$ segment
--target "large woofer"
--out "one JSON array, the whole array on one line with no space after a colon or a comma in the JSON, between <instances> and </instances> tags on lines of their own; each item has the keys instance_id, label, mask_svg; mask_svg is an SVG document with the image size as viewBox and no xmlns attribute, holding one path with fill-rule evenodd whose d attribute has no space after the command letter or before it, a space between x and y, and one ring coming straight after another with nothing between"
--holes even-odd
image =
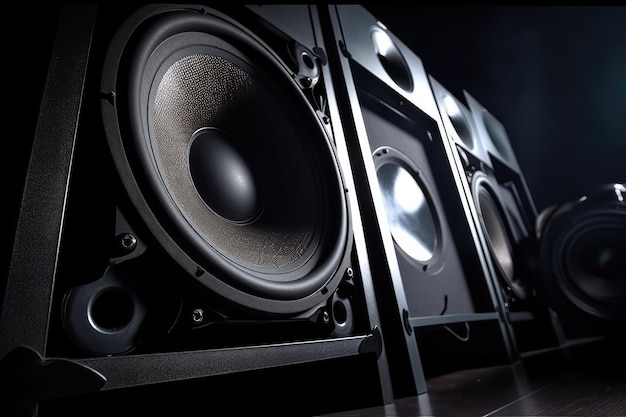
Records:
<instances>
[{"instance_id":1,"label":"large woofer","mask_svg":"<svg viewBox=\"0 0 626 417\"><path fill-rule=\"evenodd\" d=\"M119 172L134 205L153 235L181 266L206 287L247 311L288 314L302 312L324 302L336 288L342 275L342 263L347 262L351 235L342 177L331 141L315 112L283 63L259 38L231 19L211 10L180 10L141 11L122 28L108 52L102 83L103 92L114 92L115 102L103 101L103 112L109 143Z\"/></svg>"},{"instance_id":2,"label":"large woofer","mask_svg":"<svg viewBox=\"0 0 626 417\"><path fill-rule=\"evenodd\" d=\"M567 304L593 316L610 320L626 320L626 203L626 189L623 184L611 184L599 188L589 195L574 202L569 202L545 209L540 216L542 220L540 231L540 252L544 284L555 303L555 309L562 311Z\"/></svg>"},{"instance_id":3,"label":"large woofer","mask_svg":"<svg viewBox=\"0 0 626 417\"><path fill-rule=\"evenodd\" d=\"M478 212L480 222L484 233L490 256L494 263L498 275L511 293L519 299L526 299L528 295L527 284L517 276L516 263L513 240L506 221L506 216L495 190L487 176L483 173L479 172L474 174L472 190Z\"/></svg>"}]
</instances>

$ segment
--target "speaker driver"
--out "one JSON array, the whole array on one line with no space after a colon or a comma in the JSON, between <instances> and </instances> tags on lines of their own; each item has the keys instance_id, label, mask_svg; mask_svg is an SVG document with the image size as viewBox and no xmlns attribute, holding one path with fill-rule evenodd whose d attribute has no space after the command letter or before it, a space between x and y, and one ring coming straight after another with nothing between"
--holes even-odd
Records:
<instances>
[{"instance_id":1,"label":"speaker driver","mask_svg":"<svg viewBox=\"0 0 626 417\"><path fill-rule=\"evenodd\" d=\"M413 78L405 59L402 53L385 30L379 27L374 27L371 31L371 38L374 49L379 60L384 69L392 80L402 89L409 92L413 91Z\"/></svg>"},{"instance_id":2,"label":"speaker driver","mask_svg":"<svg viewBox=\"0 0 626 417\"><path fill-rule=\"evenodd\" d=\"M115 92L116 101L103 101L103 113L108 130L108 141L121 176L132 201L152 233L173 258L202 284L242 307L257 312L293 314L307 310L325 301L341 281L340 264L346 261L350 236L345 195L340 171L331 141L318 117L286 66L258 37L232 19L210 10L202 11L167 10L141 15L123 27L108 52L102 83L104 91Z\"/></svg>"},{"instance_id":3,"label":"speaker driver","mask_svg":"<svg viewBox=\"0 0 626 417\"><path fill-rule=\"evenodd\" d=\"M429 185L421 178L419 169L403 154L391 147L382 147L374 152L375 163L378 180L392 237L395 243L414 263L418 263L424 271L437 272L432 267L439 264L439 256L441 241L441 233L436 210L430 197Z\"/></svg>"},{"instance_id":4,"label":"speaker driver","mask_svg":"<svg viewBox=\"0 0 626 417\"><path fill-rule=\"evenodd\" d=\"M513 245L511 241L510 233L507 227L501 205L486 175L481 172L474 174L473 183L473 194L478 212L481 225L485 233L488 249L496 267L499 275L513 295L521 299L526 299L528 295L527 285L521 280L517 278L514 257Z\"/></svg>"},{"instance_id":5,"label":"speaker driver","mask_svg":"<svg viewBox=\"0 0 626 417\"><path fill-rule=\"evenodd\" d=\"M614 184L601 187L577 201L564 203L558 206L545 209L538 225L540 237L540 246L544 285L555 305L555 309L567 313L566 306L572 305L577 309L593 316L607 320L626 320L626 261L624 257L626 253L626 189L623 184Z\"/></svg>"},{"instance_id":6,"label":"speaker driver","mask_svg":"<svg viewBox=\"0 0 626 417\"><path fill-rule=\"evenodd\" d=\"M474 137L467 117L459 106L456 99L447 94L442 97L443 108L446 114L451 123L454 130L457 134L462 143L470 149L474 149L475 143Z\"/></svg>"},{"instance_id":7,"label":"speaker driver","mask_svg":"<svg viewBox=\"0 0 626 417\"><path fill-rule=\"evenodd\" d=\"M620 277L626 270L618 267L621 255L626 249L625 230L618 225L607 224L587 225L587 230L580 231L578 236L572 240L568 249L569 254L565 261L565 268L571 277L572 285L578 292L587 294L590 298L610 303L618 301L625 294L626 282L619 283ZM612 284L620 285L622 290L616 292Z\"/></svg>"}]
</instances>

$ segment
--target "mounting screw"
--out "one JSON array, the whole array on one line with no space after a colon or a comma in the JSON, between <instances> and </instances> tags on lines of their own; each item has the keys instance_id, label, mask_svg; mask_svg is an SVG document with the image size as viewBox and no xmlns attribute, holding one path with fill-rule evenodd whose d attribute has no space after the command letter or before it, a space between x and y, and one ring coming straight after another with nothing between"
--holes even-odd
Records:
<instances>
[{"instance_id":1,"label":"mounting screw","mask_svg":"<svg viewBox=\"0 0 626 417\"><path fill-rule=\"evenodd\" d=\"M410 323L409 312L405 309L403 309L402 313L402 317L405 330L408 335L411 335L413 330L412 331L412 327Z\"/></svg>"},{"instance_id":2,"label":"mounting screw","mask_svg":"<svg viewBox=\"0 0 626 417\"><path fill-rule=\"evenodd\" d=\"M312 85L312 79L309 77L305 77L300 79L300 82L303 87L308 88Z\"/></svg>"},{"instance_id":3,"label":"mounting screw","mask_svg":"<svg viewBox=\"0 0 626 417\"><path fill-rule=\"evenodd\" d=\"M342 54L347 58L351 58L351 54L350 53L347 49L346 46L343 41L339 40L338 42L339 48Z\"/></svg>"},{"instance_id":4,"label":"mounting screw","mask_svg":"<svg viewBox=\"0 0 626 417\"><path fill-rule=\"evenodd\" d=\"M109 91L111 92L104 92L100 93L100 97L105 100L111 104L115 105L116 93L113 91Z\"/></svg>"},{"instance_id":5,"label":"mounting screw","mask_svg":"<svg viewBox=\"0 0 626 417\"><path fill-rule=\"evenodd\" d=\"M137 240L135 236L133 234L129 233L124 233L118 236L118 243L121 249L122 249L126 252L131 252L136 248L137 244Z\"/></svg>"},{"instance_id":6,"label":"mounting screw","mask_svg":"<svg viewBox=\"0 0 626 417\"><path fill-rule=\"evenodd\" d=\"M204 319L204 311L200 308L195 308L192 312L192 318L193 322L198 324L202 322Z\"/></svg>"},{"instance_id":7,"label":"mounting screw","mask_svg":"<svg viewBox=\"0 0 626 417\"><path fill-rule=\"evenodd\" d=\"M346 275L350 278L352 278L354 275L354 270L350 267L346 269Z\"/></svg>"},{"instance_id":8,"label":"mounting screw","mask_svg":"<svg viewBox=\"0 0 626 417\"><path fill-rule=\"evenodd\" d=\"M328 324L330 321L330 317L329 313L325 310L321 313L320 317L320 321L324 324Z\"/></svg>"}]
</instances>

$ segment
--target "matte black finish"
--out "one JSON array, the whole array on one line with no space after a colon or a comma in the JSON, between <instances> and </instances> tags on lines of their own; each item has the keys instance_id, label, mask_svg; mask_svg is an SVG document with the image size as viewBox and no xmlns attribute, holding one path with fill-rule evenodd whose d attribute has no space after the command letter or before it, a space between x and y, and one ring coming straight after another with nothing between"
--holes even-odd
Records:
<instances>
[{"instance_id":1,"label":"matte black finish","mask_svg":"<svg viewBox=\"0 0 626 417\"><path fill-rule=\"evenodd\" d=\"M27 178L21 200L23 209L19 211L8 272L0 326L0 356L6 355L15 347L24 346L41 353L46 350L52 295L60 246L59 236L64 226L64 212L81 107L96 8L92 6L83 5L60 13L59 25L65 28L56 38L53 46L56 55L49 68L41 100L41 108L33 142L33 150L29 161Z\"/></svg>"},{"instance_id":2,"label":"matte black finish","mask_svg":"<svg viewBox=\"0 0 626 417\"><path fill-rule=\"evenodd\" d=\"M209 401L214 408L224 407L228 392L241 389L256 393L262 404L241 402L240 409L268 412L288 391L295 402L276 412L287 414L294 404L314 401L319 412L341 407L389 402L391 396L386 360L359 211L343 143L341 120L328 118L336 110L322 44L315 8L304 5L268 6L267 13L240 5L213 9L201 6L154 4L144 8L71 5L62 7L41 106L13 247L0 325L0 378L3 386L16 385L16 394L9 405L2 398L2 412L19 409L23 415L107 415L122 403L134 411L154 400L152 410L163 411L159 398L177 405L190 393L205 403L207 390L216 396ZM254 132L254 121L264 119L265 126L276 125L249 140L277 139L273 146L240 159L239 169L256 158L250 179L265 162L280 185L262 197L281 197L271 206L254 200L245 189L238 196L251 201L245 214L233 216L243 229L274 208L287 207L274 218L263 217L268 239L281 237L273 222L290 232L302 226L302 211L312 215L311 245L301 260L290 266L256 268L214 256L215 265L203 258L166 220L165 210L145 186L151 173L140 169L139 158L151 159L160 147L130 150L147 142L120 140L121 146L108 148L108 138L127 138L133 109L144 115L142 97L129 104L127 92L145 93L150 82L129 86L140 69L130 75L116 68L128 68L139 55L120 56L127 46L135 52L143 42L129 34L144 34L142 24L160 15L171 18L165 32L190 24L207 29L215 22L217 34L200 37L222 45L218 34L227 34L244 50L240 57L264 57L254 73L260 79L276 77L290 92L262 82L271 96L298 100L275 100L276 106L286 106L284 118L270 119L274 106L256 107L247 122L236 120L245 132ZM211 291L211 285L233 284L222 270L225 263L256 282L258 287L240 282L225 292ZM271 20L276 11L302 23L293 27ZM332 374L321 397L317 381ZM301 133L294 137L278 135L288 129ZM165 46L188 40L187 32ZM300 146L302 159L292 158L291 152ZM284 255L278 247L270 247L265 253ZM227 115L234 121L246 113ZM294 245L283 249L299 254ZM145 134L137 124L134 133ZM245 248L245 239L235 243ZM239 159L236 151L229 160Z\"/></svg>"}]
</instances>

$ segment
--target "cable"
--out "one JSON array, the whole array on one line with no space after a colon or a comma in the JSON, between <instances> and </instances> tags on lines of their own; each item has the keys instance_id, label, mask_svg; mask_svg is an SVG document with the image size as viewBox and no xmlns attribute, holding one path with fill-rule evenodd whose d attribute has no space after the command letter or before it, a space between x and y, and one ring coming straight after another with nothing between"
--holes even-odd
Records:
<instances>
[{"instance_id":1,"label":"cable","mask_svg":"<svg viewBox=\"0 0 626 417\"><path fill-rule=\"evenodd\" d=\"M465 337L460 336L459 334L452 330L449 326L445 325L443 327L447 330L454 336L458 339L463 342L467 342L469 340L470 336L470 327L468 322L464 322L466 329L466 333Z\"/></svg>"}]
</instances>

